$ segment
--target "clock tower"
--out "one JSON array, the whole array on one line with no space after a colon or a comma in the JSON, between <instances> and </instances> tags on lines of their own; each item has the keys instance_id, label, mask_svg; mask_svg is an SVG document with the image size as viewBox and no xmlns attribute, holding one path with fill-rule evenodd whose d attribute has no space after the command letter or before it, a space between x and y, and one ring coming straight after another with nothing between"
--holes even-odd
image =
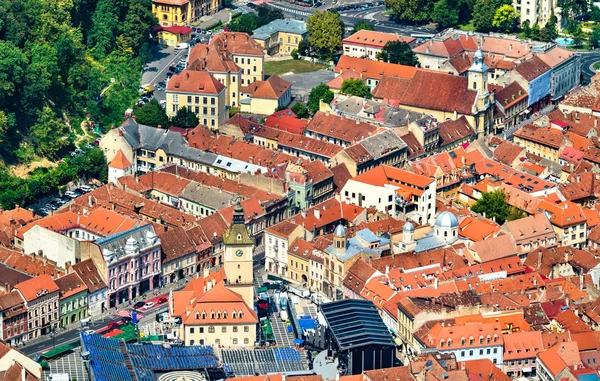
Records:
<instances>
[{"instance_id":1,"label":"clock tower","mask_svg":"<svg viewBox=\"0 0 600 381\"><path fill-rule=\"evenodd\" d=\"M253 251L254 243L245 225L244 212L239 199L234 208L232 223L230 227L226 230L223 236L223 241L225 249L224 254L224 268L227 279L226 283L226 287L241 295L248 306L254 306L253 263Z\"/></svg>"}]
</instances>

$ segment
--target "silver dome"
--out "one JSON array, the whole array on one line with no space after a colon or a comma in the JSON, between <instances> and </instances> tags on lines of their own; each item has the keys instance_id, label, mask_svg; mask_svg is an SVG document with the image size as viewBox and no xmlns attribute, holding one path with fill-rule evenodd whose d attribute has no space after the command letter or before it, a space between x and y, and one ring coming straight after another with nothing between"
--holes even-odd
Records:
<instances>
[{"instance_id":1,"label":"silver dome","mask_svg":"<svg viewBox=\"0 0 600 381\"><path fill-rule=\"evenodd\" d=\"M458 228L459 224L458 219L453 213L446 211L444 211L437 216L435 223L435 227L440 228L449 228L451 229Z\"/></svg>"},{"instance_id":2,"label":"silver dome","mask_svg":"<svg viewBox=\"0 0 600 381\"><path fill-rule=\"evenodd\" d=\"M403 232L414 232L415 230L414 225L410 222L406 222L403 226Z\"/></svg>"},{"instance_id":3,"label":"silver dome","mask_svg":"<svg viewBox=\"0 0 600 381\"><path fill-rule=\"evenodd\" d=\"M346 229L340 224L338 224L334 231L334 235L337 236L341 236L345 237L346 235Z\"/></svg>"}]
</instances>

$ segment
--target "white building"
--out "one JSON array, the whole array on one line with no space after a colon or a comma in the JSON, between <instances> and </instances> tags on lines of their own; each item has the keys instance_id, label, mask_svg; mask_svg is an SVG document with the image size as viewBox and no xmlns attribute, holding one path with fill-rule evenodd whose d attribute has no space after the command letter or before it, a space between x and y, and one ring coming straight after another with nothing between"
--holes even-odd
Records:
<instances>
[{"instance_id":1,"label":"white building","mask_svg":"<svg viewBox=\"0 0 600 381\"><path fill-rule=\"evenodd\" d=\"M389 214L394 217L401 217L412 220L420 224L432 222L435 217L435 206L436 184L434 179L386 165L380 165L349 180L341 191L342 200L363 207L376 207L378 211Z\"/></svg>"},{"instance_id":2,"label":"white building","mask_svg":"<svg viewBox=\"0 0 600 381\"><path fill-rule=\"evenodd\" d=\"M304 230L301 226L289 221L283 221L270 227L265 230L265 270L269 272L285 276L288 276L288 249L291 243L297 238L304 238Z\"/></svg>"},{"instance_id":3,"label":"white building","mask_svg":"<svg viewBox=\"0 0 600 381\"><path fill-rule=\"evenodd\" d=\"M133 174L133 166L131 162L126 157L122 150L119 150L116 154L113 159L108 166L108 180L110 183L117 184L117 179L121 177Z\"/></svg>"},{"instance_id":4,"label":"white building","mask_svg":"<svg viewBox=\"0 0 600 381\"><path fill-rule=\"evenodd\" d=\"M378 55L382 50L385 45L389 42L398 41L403 41L410 44L416 40L414 39L392 33L388 33L366 30L361 30L342 40L343 46L343 55L359 58L366 58L372 60L378 60Z\"/></svg>"}]
</instances>

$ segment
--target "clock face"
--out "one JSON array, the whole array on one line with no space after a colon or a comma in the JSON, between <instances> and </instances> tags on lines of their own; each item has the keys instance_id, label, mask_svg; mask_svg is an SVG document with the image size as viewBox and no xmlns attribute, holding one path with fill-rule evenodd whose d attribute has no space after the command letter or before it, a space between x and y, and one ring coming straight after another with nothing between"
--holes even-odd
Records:
<instances>
[{"instance_id":1,"label":"clock face","mask_svg":"<svg viewBox=\"0 0 600 381\"><path fill-rule=\"evenodd\" d=\"M240 249L238 249L235 253L235 254L237 257L241 257L243 255L243 251Z\"/></svg>"}]
</instances>

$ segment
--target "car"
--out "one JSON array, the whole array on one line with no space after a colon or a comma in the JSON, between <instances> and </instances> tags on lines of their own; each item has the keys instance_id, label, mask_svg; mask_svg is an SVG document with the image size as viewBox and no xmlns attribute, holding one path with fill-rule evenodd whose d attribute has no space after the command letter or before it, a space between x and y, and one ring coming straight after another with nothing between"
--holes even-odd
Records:
<instances>
[{"instance_id":1,"label":"car","mask_svg":"<svg viewBox=\"0 0 600 381\"><path fill-rule=\"evenodd\" d=\"M90 143L89 143L87 144L86 144L85 148L90 149L94 148L94 145Z\"/></svg>"},{"instance_id":2,"label":"car","mask_svg":"<svg viewBox=\"0 0 600 381\"><path fill-rule=\"evenodd\" d=\"M44 208L41 208L35 213L43 217L47 216L49 213L49 211L48 210Z\"/></svg>"},{"instance_id":3,"label":"car","mask_svg":"<svg viewBox=\"0 0 600 381\"><path fill-rule=\"evenodd\" d=\"M168 301L167 297L162 297L158 299L158 303L161 304L162 304Z\"/></svg>"},{"instance_id":4,"label":"car","mask_svg":"<svg viewBox=\"0 0 600 381\"><path fill-rule=\"evenodd\" d=\"M89 190L82 189L82 187L80 187L76 189L78 191L82 193L80 194L84 194L87 193L91 191L91 189Z\"/></svg>"},{"instance_id":5,"label":"car","mask_svg":"<svg viewBox=\"0 0 600 381\"><path fill-rule=\"evenodd\" d=\"M187 43L179 43L175 48L175 50L185 50L189 48L189 44Z\"/></svg>"},{"instance_id":6,"label":"car","mask_svg":"<svg viewBox=\"0 0 600 381\"><path fill-rule=\"evenodd\" d=\"M58 209L56 206L50 203L44 206L45 209L54 211Z\"/></svg>"},{"instance_id":7,"label":"car","mask_svg":"<svg viewBox=\"0 0 600 381\"><path fill-rule=\"evenodd\" d=\"M174 66L169 66L168 71L170 72L174 72L176 69L176 67Z\"/></svg>"},{"instance_id":8,"label":"car","mask_svg":"<svg viewBox=\"0 0 600 381\"><path fill-rule=\"evenodd\" d=\"M94 334L97 332L93 330L87 330L86 329L85 334L90 335L90 334Z\"/></svg>"},{"instance_id":9,"label":"car","mask_svg":"<svg viewBox=\"0 0 600 381\"><path fill-rule=\"evenodd\" d=\"M133 307L134 309L138 309L141 308L145 306L145 302L141 301L137 302L136 302Z\"/></svg>"},{"instance_id":10,"label":"car","mask_svg":"<svg viewBox=\"0 0 600 381\"><path fill-rule=\"evenodd\" d=\"M83 153L82 149L78 148L74 151L76 154L81 154Z\"/></svg>"},{"instance_id":11,"label":"car","mask_svg":"<svg viewBox=\"0 0 600 381\"><path fill-rule=\"evenodd\" d=\"M76 192L72 191L66 191L65 194L65 196L72 197L70 198L75 198L79 196Z\"/></svg>"},{"instance_id":12,"label":"car","mask_svg":"<svg viewBox=\"0 0 600 381\"><path fill-rule=\"evenodd\" d=\"M156 84L162 87L165 87L166 86L166 82L165 81L161 81Z\"/></svg>"},{"instance_id":13,"label":"car","mask_svg":"<svg viewBox=\"0 0 600 381\"><path fill-rule=\"evenodd\" d=\"M213 34L213 31L212 30L208 30L206 33L206 34L211 35Z\"/></svg>"},{"instance_id":14,"label":"car","mask_svg":"<svg viewBox=\"0 0 600 381\"><path fill-rule=\"evenodd\" d=\"M76 155L76 153L75 152L71 152L69 155L71 156L69 157L75 157Z\"/></svg>"},{"instance_id":15,"label":"car","mask_svg":"<svg viewBox=\"0 0 600 381\"><path fill-rule=\"evenodd\" d=\"M92 188L90 186L86 185L83 185L79 188L85 191L86 193L92 191Z\"/></svg>"},{"instance_id":16,"label":"car","mask_svg":"<svg viewBox=\"0 0 600 381\"><path fill-rule=\"evenodd\" d=\"M198 30L198 28L196 27L192 27L192 31L195 32L199 31Z\"/></svg>"},{"instance_id":17,"label":"car","mask_svg":"<svg viewBox=\"0 0 600 381\"><path fill-rule=\"evenodd\" d=\"M120 320L124 323L128 323L132 321L132 318L127 316L122 316Z\"/></svg>"},{"instance_id":18,"label":"car","mask_svg":"<svg viewBox=\"0 0 600 381\"><path fill-rule=\"evenodd\" d=\"M144 304L143 309L149 309L153 307L154 307L155 303L153 302L147 302L149 303L145 303L145 306Z\"/></svg>"},{"instance_id":19,"label":"car","mask_svg":"<svg viewBox=\"0 0 600 381\"><path fill-rule=\"evenodd\" d=\"M161 106L167 105L166 104L166 100L162 99L164 100L160 100L159 103Z\"/></svg>"},{"instance_id":20,"label":"car","mask_svg":"<svg viewBox=\"0 0 600 381\"><path fill-rule=\"evenodd\" d=\"M52 203L54 204L63 205L66 203L63 199L59 198L55 198Z\"/></svg>"},{"instance_id":21,"label":"car","mask_svg":"<svg viewBox=\"0 0 600 381\"><path fill-rule=\"evenodd\" d=\"M171 78L174 74L173 72L168 72L166 75L167 78Z\"/></svg>"}]
</instances>

